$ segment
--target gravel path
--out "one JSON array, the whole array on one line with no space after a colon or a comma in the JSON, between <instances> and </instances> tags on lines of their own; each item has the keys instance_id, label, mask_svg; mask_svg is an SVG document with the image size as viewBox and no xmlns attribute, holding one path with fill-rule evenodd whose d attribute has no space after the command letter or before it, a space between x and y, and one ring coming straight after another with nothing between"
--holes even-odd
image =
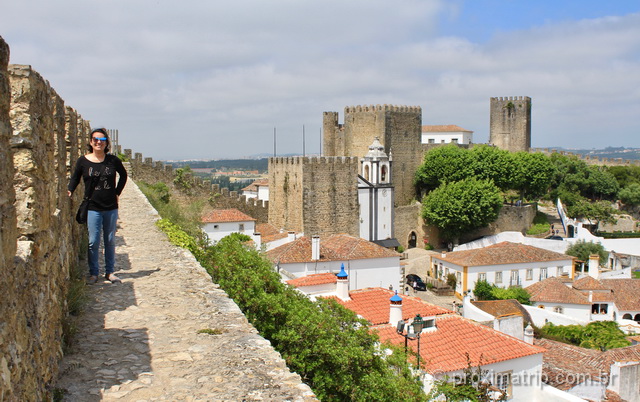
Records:
<instances>
[{"instance_id":1,"label":"gravel path","mask_svg":"<svg viewBox=\"0 0 640 402\"><path fill-rule=\"evenodd\" d=\"M116 272L123 282L118 284L101 281L89 287L90 302L78 323L79 330L71 351L63 359L56 388L64 390L66 401L237 401L303 401L316 400L308 386L302 383L299 376L290 372L282 359L248 322L236 305L210 278L206 272L189 253L170 244L165 235L153 224L159 217L131 179L122 193L116 253ZM211 333L199 333L202 329Z\"/></svg>"}]
</instances>

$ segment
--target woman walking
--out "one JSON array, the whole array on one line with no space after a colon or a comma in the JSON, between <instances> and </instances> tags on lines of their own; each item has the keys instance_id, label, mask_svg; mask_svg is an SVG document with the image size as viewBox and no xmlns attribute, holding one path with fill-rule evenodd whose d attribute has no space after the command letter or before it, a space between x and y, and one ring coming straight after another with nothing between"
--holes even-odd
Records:
<instances>
[{"instance_id":1,"label":"woman walking","mask_svg":"<svg viewBox=\"0 0 640 402\"><path fill-rule=\"evenodd\" d=\"M89 153L78 158L68 186L68 194L70 198L82 178L84 182L85 197L90 195L89 208L87 219L89 241L88 252L89 275L88 283L97 283L99 272L99 252L101 231L104 241L105 278L113 283L122 281L114 274L115 254L115 236L118 213L118 198L127 182L127 173L121 161L116 156L108 154L110 143L106 128L97 128L92 130L90 142L86 145ZM120 176L116 186L116 172Z\"/></svg>"}]
</instances>

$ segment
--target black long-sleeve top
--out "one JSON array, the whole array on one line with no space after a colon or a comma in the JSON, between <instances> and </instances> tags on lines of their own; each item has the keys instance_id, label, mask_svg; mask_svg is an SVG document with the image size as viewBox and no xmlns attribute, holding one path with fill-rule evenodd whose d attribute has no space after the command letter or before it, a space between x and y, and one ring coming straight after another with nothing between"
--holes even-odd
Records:
<instances>
[{"instance_id":1,"label":"black long-sleeve top","mask_svg":"<svg viewBox=\"0 0 640 402\"><path fill-rule=\"evenodd\" d=\"M103 211L113 210L118 208L117 196L119 196L124 188L127 180L127 173L121 161L114 155L106 154L103 162L98 163L92 162L82 155L77 161L68 186L68 190L72 192L76 189L82 176L85 189L85 197L88 195L90 183L94 184L94 190L90 200L89 207L90 210ZM116 184L116 172L119 176L117 186Z\"/></svg>"}]
</instances>

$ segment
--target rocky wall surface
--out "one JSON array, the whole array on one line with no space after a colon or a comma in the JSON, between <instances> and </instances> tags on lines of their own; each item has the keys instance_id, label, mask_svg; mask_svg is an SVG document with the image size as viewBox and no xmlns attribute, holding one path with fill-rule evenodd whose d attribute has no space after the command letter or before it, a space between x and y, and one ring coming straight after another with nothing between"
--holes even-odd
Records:
<instances>
[{"instance_id":1,"label":"rocky wall surface","mask_svg":"<svg viewBox=\"0 0 640 402\"><path fill-rule=\"evenodd\" d=\"M85 232L72 220L80 198L71 199L66 195L67 176L70 166L70 155L79 156L78 125L79 118L69 118L76 113L70 111L48 82L28 65L8 65L8 46L0 39L0 192L2 260L2 271L0 275L0 291L3 295L1 307L0 344L2 359L0 363L0 400L46 400L49 396L49 387L57 375L59 361L62 355L62 323L67 313L66 299L70 268L77 264L79 239ZM88 122L81 122L82 127L88 130ZM70 125L76 127L75 132L69 129Z\"/></svg>"}]
</instances>

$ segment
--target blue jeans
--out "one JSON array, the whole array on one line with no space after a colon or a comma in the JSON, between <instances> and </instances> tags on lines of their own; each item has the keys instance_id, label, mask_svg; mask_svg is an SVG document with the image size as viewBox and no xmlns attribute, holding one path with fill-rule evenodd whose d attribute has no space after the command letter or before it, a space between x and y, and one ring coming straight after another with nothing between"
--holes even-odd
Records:
<instances>
[{"instance_id":1,"label":"blue jeans","mask_svg":"<svg viewBox=\"0 0 640 402\"><path fill-rule=\"evenodd\" d=\"M114 272L115 256L115 238L116 226L118 215L118 210L100 211L89 210L87 221L89 241L88 252L88 263L91 276L99 276L100 233L102 229L104 241L105 263L105 274L107 275Z\"/></svg>"}]
</instances>

